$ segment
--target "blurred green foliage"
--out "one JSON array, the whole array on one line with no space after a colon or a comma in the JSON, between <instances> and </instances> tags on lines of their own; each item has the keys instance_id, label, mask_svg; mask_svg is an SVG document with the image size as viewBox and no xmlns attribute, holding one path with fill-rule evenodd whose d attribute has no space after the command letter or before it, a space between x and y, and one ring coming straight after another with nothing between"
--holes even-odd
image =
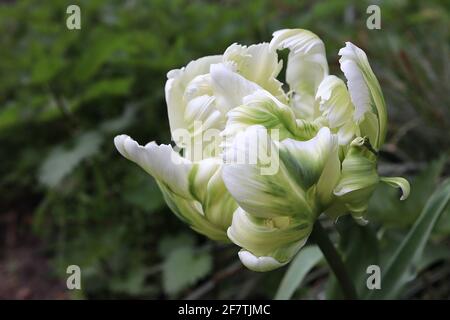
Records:
<instances>
[{"instance_id":1,"label":"blurred green foliage","mask_svg":"<svg viewBox=\"0 0 450 320\"><path fill-rule=\"evenodd\" d=\"M58 275L63 278L68 264L79 264L83 271L83 291L74 297L91 298L142 297L149 298L177 297L246 298L272 298L283 274L283 269L263 276L239 269L235 247L212 244L189 230L169 212L154 181L141 170L119 156L112 143L113 136L125 132L143 143L153 140L168 143L170 139L164 96L166 72L201 56L222 53L233 41L246 44L270 40L273 31L284 28L307 28L318 34L326 45L331 72L340 75L337 52L345 41L352 41L366 51L385 93L390 116L388 143L383 151L381 170L409 175L412 179L412 196L403 204L398 204L395 192L379 189L371 205L370 216L377 230L393 229L400 235L413 224L440 177L448 174L447 158L438 158L450 151L450 90L449 29L450 3L444 0L422 1L376 1L382 9L382 30L368 30L365 23L367 7L372 1L262 1L196 1L192 0L112 1L88 0L74 2L81 7L82 30L67 30L65 23L67 6L75 1L24 1L0 2L0 156L0 215L12 211L20 215L33 214L33 230L44 243ZM439 224L439 235L446 238L450 231L450 222ZM309 292L299 291L300 296L309 297Z\"/></svg>"}]
</instances>

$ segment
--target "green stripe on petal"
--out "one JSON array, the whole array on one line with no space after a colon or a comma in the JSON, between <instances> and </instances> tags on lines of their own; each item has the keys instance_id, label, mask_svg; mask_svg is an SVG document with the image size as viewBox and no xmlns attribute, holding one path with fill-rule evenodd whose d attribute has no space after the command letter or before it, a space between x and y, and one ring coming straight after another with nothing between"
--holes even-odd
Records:
<instances>
[{"instance_id":1,"label":"green stripe on petal","mask_svg":"<svg viewBox=\"0 0 450 320\"><path fill-rule=\"evenodd\" d=\"M258 271L267 271L281 266L291 260L292 258L305 243L310 234L312 229L313 221L309 221L290 217L281 217L270 219L258 218L246 212L241 208L238 208L233 216L233 221L227 232L230 239L236 244L245 249L246 253L244 257L240 256L241 260L248 268Z\"/></svg>"},{"instance_id":2,"label":"green stripe on petal","mask_svg":"<svg viewBox=\"0 0 450 320\"><path fill-rule=\"evenodd\" d=\"M317 134L319 127L318 125L307 121L297 120L294 113L290 107L282 103L268 92L263 90L259 90L254 93L244 98L243 105L228 112L227 116L228 120L223 134L227 141L232 141L232 138L238 133L253 125L261 125L270 130L277 129L279 133L279 140L283 140L287 138L293 138L299 140L309 140Z\"/></svg>"},{"instance_id":3,"label":"green stripe on petal","mask_svg":"<svg viewBox=\"0 0 450 320\"><path fill-rule=\"evenodd\" d=\"M204 235L213 240L227 242L229 242L224 226L217 225L209 221L205 216L201 203L195 200L187 200L170 191L165 185L158 181L158 184L163 194L165 201L174 214L181 220L197 232Z\"/></svg>"},{"instance_id":4,"label":"green stripe on petal","mask_svg":"<svg viewBox=\"0 0 450 320\"><path fill-rule=\"evenodd\" d=\"M228 230L228 237L236 244L258 256L265 256L270 255L280 261L286 261L299 250L298 242L307 238L311 232L313 223L312 221L287 217L281 217L272 219L258 218L246 212L241 208L238 208L234 214L232 223Z\"/></svg>"},{"instance_id":5,"label":"green stripe on petal","mask_svg":"<svg viewBox=\"0 0 450 320\"><path fill-rule=\"evenodd\" d=\"M237 204L227 190L222 178L222 169L223 165L221 159L213 158L206 159L194 164L194 166L189 175L189 180L192 194L202 205L203 211L206 219L216 225L221 226L225 229L230 225L233 213L237 209Z\"/></svg>"},{"instance_id":6,"label":"green stripe on petal","mask_svg":"<svg viewBox=\"0 0 450 320\"><path fill-rule=\"evenodd\" d=\"M227 148L224 154L224 162L223 177L226 187L241 207L248 212L257 216L267 218L282 216L304 215L309 216L315 215L306 198L306 191L299 186L284 166L279 165L278 146L268 137L267 130L261 126L253 126L236 136L231 147ZM262 174L264 159L267 155L273 155L273 158L267 157L267 164L272 166L274 171L266 175Z\"/></svg>"},{"instance_id":7,"label":"green stripe on petal","mask_svg":"<svg viewBox=\"0 0 450 320\"><path fill-rule=\"evenodd\" d=\"M238 206L226 189L222 179L222 160L218 158L211 158L193 163L174 152L171 146L165 145L158 145L153 142L141 147L136 141L125 135L119 135L114 140L116 147L121 154L128 159L135 162L156 179L159 186L170 209L182 220L187 223L195 230L215 240L227 241L226 231L231 223L233 213Z\"/></svg>"},{"instance_id":8,"label":"green stripe on petal","mask_svg":"<svg viewBox=\"0 0 450 320\"><path fill-rule=\"evenodd\" d=\"M225 165L223 171L223 178L228 190L243 209L256 217L267 218L273 218L283 216L299 217L314 220L318 213L318 205L315 185L319 180L331 154L336 150L337 139L332 136L328 128L322 128L313 139L306 141L298 141L287 139L279 143L272 141L268 135L267 130L261 126L251 126L244 132L238 134L234 140L232 146L228 148L224 154ZM265 175L262 170L269 166L277 169ZM264 158L270 153L271 157Z\"/></svg>"},{"instance_id":9,"label":"green stripe on petal","mask_svg":"<svg viewBox=\"0 0 450 320\"><path fill-rule=\"evenodd\" d=\"M317 183L322 174L326 164L333 153L337 156L337 140L335 136L333 136L328 128L326 127L320 129L320 130L315 137L307 141L298 141L291 139L283 140L280 146L280 161L285 165L289 172L289 173L304 190L308 189L313 185ZM333 158L337 161L337 157Z\"/></svg>"}]
</instances>

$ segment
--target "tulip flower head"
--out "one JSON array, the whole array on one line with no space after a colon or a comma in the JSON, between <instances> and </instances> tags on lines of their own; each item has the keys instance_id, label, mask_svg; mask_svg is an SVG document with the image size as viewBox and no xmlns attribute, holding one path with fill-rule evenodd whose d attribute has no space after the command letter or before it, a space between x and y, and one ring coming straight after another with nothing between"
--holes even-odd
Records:
<instances>
[{"instance_id":1,"label":"tulip flower head","mask_svg":"<svg viewBox=\"0 0 450 320\"><path fill-rule=\"evenodd\" d=\"M409 183L402 177L380 177L377 172L377 155L385 139L387 123L386 106L380 86L370 66L366 55L360 48L349 42L339 52L341 69L346 81L329 73L323 42L312 32L300 29L287 29L274 32L271 42L245 46L233 44L221 55L203 57L168 73L165 91L170 128L175 147L150 142L143 147L126 135L117 136L114 140L115 146L123 156L139 165L156 180L170 209L193 229L213 240L230 241L242 248L238 255L244 265L255 271L268 271L287 264L306 242L318 217L323 213L334 219L348 213L360 222L364 222L369 200L378 183L383 182L402 189L402 199L406 199L409 193ZM278 50L288 49L285 84L277 80L283 63L278 57Z\"/></svg>"}]
</instances>

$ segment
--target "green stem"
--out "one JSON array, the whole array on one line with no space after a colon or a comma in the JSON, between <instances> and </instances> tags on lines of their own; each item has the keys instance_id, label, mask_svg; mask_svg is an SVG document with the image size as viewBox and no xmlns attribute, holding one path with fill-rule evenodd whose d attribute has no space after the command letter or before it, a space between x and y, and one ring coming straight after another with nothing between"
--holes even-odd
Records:
<instances>
[{"instance_id":1,"label":"green stem","mask_svg":"<svg viewBox=\"0 0 450 320\"><path fill-rule=\"evenodd\" d=\"M318 220L314 225L313 230L311 234L311 238L317 243L330 267L333 271L342 289L344 295L346 299L357 299L357 294L353 283L349 276L345 266L340 256L331 242L326 232Z\"/></svg>"}]
</instances>

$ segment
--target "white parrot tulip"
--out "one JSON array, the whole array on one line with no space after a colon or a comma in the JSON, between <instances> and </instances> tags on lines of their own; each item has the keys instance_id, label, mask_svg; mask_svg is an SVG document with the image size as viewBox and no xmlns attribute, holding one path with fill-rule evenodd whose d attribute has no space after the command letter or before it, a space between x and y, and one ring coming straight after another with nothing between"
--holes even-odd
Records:
<instances>
[{"instance_id":1,"label":"white parrot tulip","mask_svg":"<svg viewBox=\"0 0 450 320\"><path fill-rule=\"evenodd\" d=\"M157 145L154 141L143 147L126 135L117 136L114 141L117 149L124 157L136 163L155 178L171 210L195 230L214 240L231 241L242 248L238 255L244 265L255 271L268 271L287 264L306 242L318 217L323 213L334 219L348 213L363 223L369 200L379 181L402 189L402 201L409 195L409 182L403 178L380 177L377 172L377 155L385 139L387 123L386 105L378 82L363 51L349 42L339 52L341 69L347 82L329 73L324 44L317 35L303 29L286 29L274 32L272 42L246 46L233 44L221 55L204 57L189 63L185 68L169 71L165 91L170 127L173 139L180 153L168 145ZM289 49L285 85L277 78L282 68L282 63L278 57L278 50Z\"/></svg>"}]
</instances>

